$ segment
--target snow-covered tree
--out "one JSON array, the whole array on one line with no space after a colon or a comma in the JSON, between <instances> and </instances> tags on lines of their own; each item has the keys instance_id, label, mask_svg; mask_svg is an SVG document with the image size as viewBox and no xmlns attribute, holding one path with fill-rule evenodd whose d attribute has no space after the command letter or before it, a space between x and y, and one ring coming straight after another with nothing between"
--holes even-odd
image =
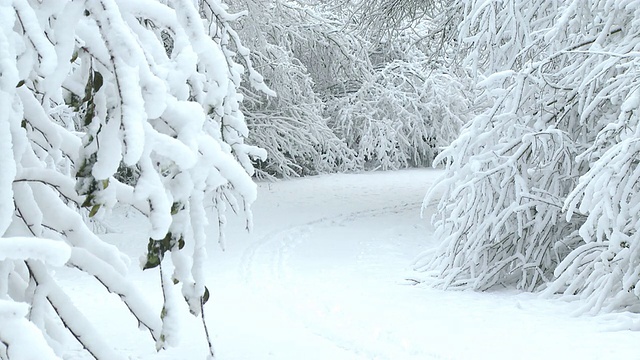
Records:
<instances>
[{"instance_id":1,"label":"snow-covered tree","mask_svg":"<svg viewBox=\"0 0 640 360\"><path fill-rule=\"evenodd\" d=\"M351 14L360 27L361 30L369 34L369 37L380 39L390 34L405 30L411 30L416 21L426 18L433 17L442 12L444 2L436 0L335 0L333 6L339 6L345 11Z\"/></svg>"},{"instance_id":2,"label":"snow-covered tree","mask_svg":"<svg viewBox=\"0 0 640 360\"><path fill-rule=\"evenodd\" d=\"M467 125L458 139L437 159L448 166L438 190L444 193L436 220L437 233L446 240L434 260L421 259L421 267L435 272L437 285L485 289L497 284L514 285L519 288L532 289L551 282L547 292L579 293L588 300L587 307L595 310L637 306L640 265L637 260L638 243L636 201L638 190L636 182L636 159L638 91L638 64L635 55L638 45L640 7L636 1L534 1L490 2L480 0L456 2L464 18L458 30L460 47L468 51L463 64L474 71L486 95L487 110Z\"/></svg>"},{"instance_id":3,"label":"snow-covered tree","mask_svg":"<svg viewBox=\"0 0 640 360\"><path fill-rule=\"evenodd\" d=\"M256 168L259 176L293 176L349 170L357 167L353 152L328 126L323 114L324 104L318 92L317 79L323 78L316 66L325 70L330 61L318 60L318 53L309 48L324 45L336 48L345 37L336 32L336 25L317 11L296 2L284 0L268 1L239 1L231 3L238 9L248 9L248 16L234 24L243 43L252 49L251 59L255 67L260 71L275 94L256 91L248 87L241 88L244 95L243 109L251 134L248 141L266 150L269 155L266 161L257 161ZM329 43L329 36L337 39L336 43Z\"/></svg>"},{"instance_id":4,"label":"snow-covered tree","mask_svg":"<svg viewBox=\"0 0 640 360\"><path fill-rule=\"evenodd\" d=\"M448 145L457 135L470 111L469 95L463 83L454 75L431 68L429 59L423 58L410 61L402 60L391 61L375 72L370 79L366 80L356 92L334 99L328 103L328 112L332 115L331 126L340 137L344 138L350 148L355 149L359 158L366 162L366 168L394 169L419 166L429 166L441 147Z\"/></svg>"},{"instance_id":5,"label":"snow-covered tree","mask_svg":"<svg viewBox=\"0 0 640 360\"><path fill-rule=\"evenodd\" d=\"M370 45L367 38L359 35L345 11L340 11L317 4L313 6L306 4L304 0L298 0L286 3L287 15L284 22L286 31L283 35L289 38L287 47L292 51L295 57L307 70L312 79L315 92L322 100L355 91L370 73L372 66L369 56Z\"/></svg>"},{"instance_id":6,"label":"snow-covered tree","mask_svg":"<svg viewBox=\"0 0 640 360\"><path fill-rule=\"evenodd\" d=\"M640 4L633 1L593 2L563 9L565 24L580 35L553 33L559 39L575 37L566 50L556 54L568 64L552 78L562 86L573 88L568 104L576 109L582 136L578 141L588 147L575 160L588 169L578 180L564 204L567 220L574 221L579 218L581 243L565 258L556 271L557 279L548 291L559 291L572 295L577 292L587 301L585 308L594 311L624 309L640 313L638 302L640 298L640 218L637 207L640 196L638 160L640 135L640 62L636 54L640 46Z\"/></svg>"},{"instance_id":7,"label":"snow-covered tree","mask_svg":"<svg viewBox=\"0 0 640 360\"><path fill-rule=\"evenodd\" d=\"M369 69L354 90L333 97L326 103L331 126L350 147L356 150L359 158L365 162L368 168L396 169L405 167L430 165L440 148L448 144L458 135L460 127L465 123L472 112L471 99L474 95L470 88L470 81L466 73L451 65L451 44L431 38L439 22L427 17L426 11L435 9L435 4L423 4L424 8L413 7L408 3L401 6L392 1L376 1L372 2L344 2L345 11L351 15L352 26L367 39Z\"/></svg>"},{"instance_id":8,"label":"snow-covered tree","mask_svg":"<svg viewBox=\"0 0 640 360\"><path fill-rule=\"evenodd\" d=\"M122 358L83 316L56 281L51 268L66 265L98 280L108 292L116 293L161 349L176 342L175 313L178 285L193 314L200 315L208 296L202 267L206 257L208 209L213 208L219 223L223 224L226 205L246 214L250 226L249 206L257 193L251 178L253 157L264 157L264 151L243 143L248 133L240 108L242 97L238 91L243 70L234 57L249 57L228 25L238 16L230 15L218 0L129 1L1 0L0 7L0 144L3 150L0 170L0 359L62 357L67 330L96 359ZM146 216L150 224L148 249L143 268L159 267L164 298L163 309L152 309L127 279L128 258L93 233L84 218L105 216L117 204L131 206ZM248 68L253 87L269 91L255 70ZM134 174L126 184L116 179L123 173Z\"/></svg>"},{"instance_id":9,"label":"snow-covered tree","mask_svg":"<svg viewBox=\"0 0 640 360\"><path fill-rule=\"evenodd\" d=\"M272 0L268 1L232 1L234 10L248 10L248 16L233 24L244 44L253 49L249 61L265 76L266 82L276 95L243 87L243 111L252 134L248 141L267 150L268 160L257 162L258 176L291 176L360 169L367 163L370 168L397 168L429 164L440 146L446 145L457 133L469 112L469 93L465 82L466 74L451 71L445 62L426 55L425 49L415 45L427 43L413 30L395 31L380 39L378 32L363 31L367 16L363 13L365 4L352 4L348 2L321 2L297 0Z\"/></svg>"}]
</instances>

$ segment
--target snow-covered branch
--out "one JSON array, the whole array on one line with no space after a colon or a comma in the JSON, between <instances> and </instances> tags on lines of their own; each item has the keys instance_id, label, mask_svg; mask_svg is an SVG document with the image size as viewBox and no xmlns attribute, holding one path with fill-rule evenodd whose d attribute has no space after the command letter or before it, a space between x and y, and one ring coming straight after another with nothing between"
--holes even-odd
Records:
<instances>
[{"instance_id":1,"label":"snow-covered branch","mask_svg":"<svg viewBox=\"0 0 640 360\"><path fill-rule=\"evenodd\" d=\"M438 284L485 289L496 284L512 284L527 290L545 284L547 293L579 294L585 301L584 309L595 311L623 309L638 311L640 268L636 260L638 255L638 160L640 87L637 50L640 27L638 3L631 1L523 1L495 2L478 0L457 3L464 6L464 19L460 26L459 43L469 47L465 63L475 72L489 108L470 122L455 142L439 156L448 164L441 186L445 193L436 222L438 234L447 241L434 260L422 259L421 265L435 272Z\"/></svg>"},{"instance_id":2,"label":"snow-covered branch","mask_svg":"<svg viewBox=\"0 0 640 360\"><path fill-rule=\"evenodd\" d=\"M0 340L0 358L21 358L23 349L19 338L6 333L6 323L21 329L39 329L42 346L52 348L40 351L43 357L64 356L64 349L53 334L65 327L92 356L99 359L120 359L109 342L102 338L57 283L50 270L52 266L69 265L96 279L110 292L117 294L135 318L148 329L160 348L178 335L173 324L176 297L168 298L163 311L149 307L126 276L130 260L116 248L100 239L85 220L104 217L118 204L136 207L149 220L149 250L144 267L153 268L163 260L176 271L167 273L159 286L174 288L177 281L194 314L200 314L207 294L202 267L206 258L208 209L214 207L216 216L224 217L225 202L245 204L240 209L250 219L250 205L256 198L256 188L251 179L253 157L263 157L264 151L243 143L249 132L240 109L240 81L243 71L229 47L230 40L241 53L255 87L269 93L256 70L252 68L248 54L228 22L235 21L219 0L162 2L153 0L46 1L0 1L0 119L0 233ZM30 318L23 317L22 302L30 303ZM206 7L215 13L217 21L200 10ZM211 195L225 190L225 198Z\"/></svg>"}]
</instances>

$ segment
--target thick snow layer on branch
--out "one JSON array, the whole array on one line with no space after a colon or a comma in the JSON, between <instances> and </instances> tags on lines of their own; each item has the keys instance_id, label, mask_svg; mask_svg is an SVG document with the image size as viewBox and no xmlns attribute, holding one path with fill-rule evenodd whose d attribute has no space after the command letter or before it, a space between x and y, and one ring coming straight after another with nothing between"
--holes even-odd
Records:
<instances>
[{"instance_id":1,"label":"thick snow layer on branch","mask_svg":"<svg viewBox=\"0 0 640 360\"><path fill-rule=\"evenodd\" d=\"M165 237L172 221L171 214L171 208L172 202L164 188L161 179L153 170L152 165L148 162L141 162L141 174L134 192L134 197L135 201L148 200L150 212L149 218L152 228L149 236L154 239L159 240Z\"/></svg>"},{"instance_id":2,"label":"thick snow layer on branch","mask_svg":"<svg viewBox=\"0 0 640 360\"><path fill-rule=\"evenodd\" d=\"M34 195L40 205L40 209L43 215L43 222L50 225L59 232L66 234L66 239L72 246L83 248L91 252L111 265L114 269L122 274L126 273L129 263L129 259L116 248L112 245L104 242L85 225L81 215L66 206L55 191L46 185L40 184L34 184L32 188Z\"/></svg>"},{"instance_id":3,"label":"thick snow layer on branch","mask_svg":"<svg viewBox=\"0 0 640 360\"><path fill-rule=\"evenodd\" d=\"M43 79L43 83L47 94L51 96L57 93L72 69L72 62L67 60L72 59L76 43L75 31L81 18L84 10L81 2L55 1L48 1L47 4L51 6L49 13L57 13L57 20L51 24L52 29L47 34L53 41L58 61L55 70L48 76Z\"/></svg>"},{"instance_id":4,"label":"thick snow layer on branch","mask_svg":"<svg viewBox=\"0 0 640 360\"><path fill-rule=\"evenodd\" d=\"M177 139L195 151L198 147L198 134L202 129L206 120L206 116L201 105L197 103L189 101L177 101L175 98L168 99L167 107L161 117L170 124L177 134Z\"/></svg>"},{"instance_id":5,"label":"thick snow layer on branch","mask_svg":"<svg viewBox=\"0 0 640 360\"><path fill-rule=\"evenodd\" d=\"M195 165L197 161L197 154L196 150L190 148L178 139L172 137L155 131L149 123L145 123L146 135L148 146L153 147L157 155L160 155L172 160L176 164L183 170L189 169Z\"/></svg>"},{"instance_id":6,"label":"thick snow layer on branch","mask_svg":"<svg viewBox=\"0 0 640 360\"><path fill-rule=\"evenodd\" d=\"M33 47L37 54L38 62L37 67L42 75L46 76L53 72L57 65L57 55L54 46L47 38L39 23L36 15L27 0L14 0L13 3L19 22L28 37L30 45Z\"/></svg>"},{"instance_id":7,"label":"thick snow layer on branch","mask_svg":"<svg viewBox=\"0 0 640 360\"><path fill-rule=\"evenodd\" d=\"M13 360L47 360L60 359L48 345L39 329L32 323L27 320L29 309L29 305L24 303L19 303L6 300L0 299L0 342L7 346L7 358Z\"/></svg>"},{"instance_id":8,"label":"thick snow layer on branch","mask_svg":"<svg viewBox=\"0 0 640 360\"><path fill-rule=\"evenodd\" d=\"M91 172L94 177L99 180L109 179L117 170L120 164L122 157L122 146L120 137L121 131L120 123L114 119L110 119L102 127L98 137L100 144L97 153L97 160L93 167Z\"/></svg>"},{"instance_id":9,"label":"thick snow layer on branch","mask_svg":"<svg viewBox=\"0 0 640 360\"><path fill-rule=\"evenodd\" d=\"M0 157L0 183L0 235L4 234L11 222L14 210L13 205L13 198L12 183L16 170L15 162L13 156L8 155L13 153L11 137L8 121L8 112L0 112L0 154L6 154ZM4 95L0 90L0 108L5 108L11 105L6 101L9 97Z\"/></svg>"},{"instance_id":10,"label":"thick snow layer on branch","mask_svg":"<svg viewBox=\"0 0 640 360\"><path fill-rule=\"evenodd\" d=\"M95 18L107 49L110 55L117 87L121 127L123 132L124 154L123 160L128 166L136 163L142 155L144 147L144 137L143 122L147 119L140 84L140 75L137 67L146 65L146 60L135 38L126 25L115 2L111 0L104 0L90 3L90 10Z\"/></svg>"},{"instance_id":11,"label":"thick snow layer on branch","mask_svg":"<svg viewBox=\"0 0 640 360\"><path fill-rule=\"evenodd\" d=\"M65 199L78 203L81 203L81 198L74 189L75 185L74 181L69 177L54 170L32 167L28 168L23 168L15 175L15 182L34 183L39 183L47 185L54 189L61 196Z\"/></svg>"},{"instance_id":12,"label":"thick snow layer on branch","mask_svg":"<svg viewBox=\"0 0 640 360\"><path fill-rule=\"evenodd\" d=\"M0 238L0 261L9 259L12 260L27 260L29 259L38 260L53 266L63 266L69 259L71 255L71 248L63 242L49 239L29 237L8 237L4 238Z\"/></svg>"},{"instance_id":13,"label":"thick snow layer on branch","mask_svg":"<svg viewBox=\"0 0 640 360\"><path fill-rule=\"evenodd\" d=\"M161 2L153 0L138 0L134 1L126 0L116 0L118 6L122 12L133 15L137 17L148 17L154 19L154 22L160 27L167 27L174 30L178 23L175 11Z\"/></svg>"},{"instance_id":14,"label":"thick snow layer on branch","mask_svg":"<svg viewBox=\"0 0 640 360\"><path fill-rule=\"evenodd\" d=\"M29 305L24 303L19 303L0 299L0 319L7 320L14 319L18 319L27 316L29 311Z\"/></svg>"},{"instance_id":15,"label":"thick snow layer on branch","mask_svg":"<svg viewBox=\"0 0 640 360\"><path fill-rule=\"evenodd\" d=\"M56 123L52 122L34 95L26 86L21 86L17 91L20 98L23 104L25 118L31 125L39 130L45 138L48 145L55 149L59 149L72 158L77 158L81 143L79 138Z\"/></svg>"},{"instance_id":16,"label":"thick snow layer on branch","mask_svg":"<svg viewBox=\"0 0 640 360\"><path fill-rule=\"evenodd\" d=\"M221 146L207 137L201 137L200 142L201 149L204 158L218 170L220 174L211 174L207 180L208 183L213 184L220 181L219 177L222 176L224 183L228 181L233 185L234 190L238 191L249 204L254 202L257 197L257 186L246 174L243 168L235 160L232 155L222 150Z\"/></svg>"},{"instance_id":17,"label":"thick snow layer on branch","mask_svg":"<svg viewBox=\"0 0 640 360\"><path fill-rule=\"evenodd\" d=\"M16 99L15 94L15 87L18 83L19 79L15 60L16 56L13 50L10 38L8 37L11 33L12 20L10 14L13 14L6 4L0 4L0 75L0 117L0 161L0 235L1 237L9 226L11 222L14 209L12 199L13 197L12 186L16 171L16 165L13 155L13 144L10 121L19 121L12 110L13 104Z\"/></svg>"},{"instance_id":18,"label":"thick snow layer on branch","mask_svg":"<svg viewBox=\"0 0 640 360\"><path fill-rule=\"evenodd\" d=\"M160 319L157 314L145 301L142 294L121 274L114 270L112 266L87 250L75 247L71 253L70 263L74 266L99 280L109 291L118 295L137 318L140 324L149 330L154 338L158 339L160 335L161 324Z\"/></svg>"},{"instance_id":19,"label":"thick snow layer on branch","mask_svg":"<svg viewBox=\"0 0 640 360\"><path fill-rule=\"evenodd\" d=\"M193 51L199 56L200 64L209 78L215 81L215 86L209 86L206 90L205 99L206 105L210 106L215 109L221 109L225 102L223 100L230 95L235 95L236 89L229 85L231 81L228 66L220 66L220 64L227 64L227 60L222 50L206 32L197 10L191 1L183 0L178 0L175 5L178 18L186 33ZM219 111L218 115L223 115Z\"/></svg>"},{"instance_id":20,"label":"thick snow layer on branch","mask_svg":"<svg viewBox=\"0 0 640 360\"><path fill-rule=\"evenodd\" d=\"M43 264L29 261L28 263L33 276L40 286L44 286L48 288L48 293L47 297L58 315L65 320L65 324L74 335L82 340L83 345L94 357L99 358L118 360L124 359L124 356L116 352L113 348L97 331L73 304L71 300L58 285L47 271Z\"/></svg>"},{"instance_id":21,"label":"thick snow layer on branch","mask_svg":"<svg viewBox=\"0 0 640 360\"><path fill-rule=\"evenodd\" d=\"M228 201L237 209L249 212L249 205L256 197L248 156L261 152L243 144L248 131L239 107L240 66L229 46L230 25L218 26L233 17L202 18L196 3L189 1L167 3L148 0L44 1L0 0L0 151L5 157L0 158L0 297L32 304L28 319L15 319L38 327L54 351L64 353L69 331L87 351L100 360L121 358L79 311L50 275L50 268L67 264L95 278L110 292L117 294L130 311L160 345L175 343L180 330L176 326L184 311L176 312L182 300L171 276L179 276L192 313L198 313L204 291L204 276L206 209L211 206L222 217ZM153 254L170 265L165 253L179 251L184 260L174 275L169 268L159 284L166 288L164 314L149 307L126 277L130 259L98 236L88 223L106 216L116 203L130 203L148 219L151 225L146 235L157 248ZM0 358L7 358L8 340L0 337ZM214 8L224 13L217 0L211 0ZM238 42L235 46L247 57L246 50ZM224 198L217 195L223 186L227 188ZM10 359L20 359L23 355L11 353Z\"/></svg>"},{"instance_id":22,"label":"thick snow layer on branch","mask_svg":"<svg viewBox=\"0 0 640 360\"><path fill-rule=\"evenodd\" d=\"M16 182L14 185L14 199L13 199L17 212L26 228L26 233L13 233L10 231L7 232L12 236L21 235L43 236L43 213L34 195L32 187L28 184L24 182Z\"/></svg>"},{"instance_id":23,"label":"thick snow layer on branch","mask_svg":"<svg viewBox=\"0 0 640 360\"><path fill-rule=\"evenodd\" d=\"M11 133L9 124L10 114L8 111L0 111L0 154L5 154L0 157L0 183L0 236L4 233L11 223L14 210L13 203L13 198L12 183L14 179L16 171L16 165L13 156L9 156L13 153ZM10 101L11 97L7 96L4 92L0 90L0 109L6 109L11 107ZM0 52L2 45L0 42Z\"/></svg>"},{"instance_id":24,"label":"thick snow layer on branch","mask_svg":"<svg viewBox=\"0 0 640 360\"><path fill-rule=\"evenodd\" d=\"M162 266L162 276L161 280L162 284L164 300L162 312L161 316L162 320L162 333L156 345L157 349L164 348L165 344L171 346L178 346L180 339L181 315L180 306L180 296L173 284L171 275L173 271L170 261L164 260Z\"/></svg>"},{"instance_id":25,"label":"thick snow layer on branch","mask_svg":"<svg viewBox=\"0 0 640 360\"><path fill-rule=\"evenodd\" d=\"M465 61L482 80L479 85L487 87L487 103L491 105L480 115L475 117L459 137L439 156L448 170L442 180L445 189L436 222L437 234L447 240L430 269L435 270L443 286L483 289L499 284L534 290L540 284L549 295L560 291L572 299L577 295L587 301L583 309L595 312L624 309L639 312L640 266L637 261L640 250L639 200L640 106L637 47L640 24L637 1L622 0L606 1L509 1L498 7L487 1L458 1L457 6L464 11L459 43L470 45Z\"/></svg>"}]
</instances>

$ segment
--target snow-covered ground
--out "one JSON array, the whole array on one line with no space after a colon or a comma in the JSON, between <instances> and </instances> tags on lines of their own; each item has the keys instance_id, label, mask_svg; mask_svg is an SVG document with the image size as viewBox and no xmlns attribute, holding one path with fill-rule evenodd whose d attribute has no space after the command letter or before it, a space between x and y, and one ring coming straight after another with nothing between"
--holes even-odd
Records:
<instances>
[{"instance_id":1,"label":"snow-covered ground","mask_svg":"<svg viewBox=\"0 0 640 360\"><path fill-rule=\"evenodd\" d=\"M217 358L223 360L250 360L273 359L285 360L416 359L639 359L640 332L612 331L623 321L639 321L629 313L594 317L572 315L578 304L539 298L535 295L505 290L488 293L441 291L422 286L413 286L405 279L412 276L412 262L419 253L437 246L429 220L435 206L428 206L422 219L420 212L423 197L439 173L435 170L409 170L405 171L331 175L259 184L259 197L254 207L255 230L250 234L244 233L242 219L229 219L225 252L213 243L209 248L208 286L212 296L206 307L206 319L214 341ZM106 295L95 282L72 270L59 271L63 287L72 290L74 297L104 335L115 340L119 351L134 359L205 359L207 347L200 322L185 314L180 345L156 354L152 340L144 332L135 330L136 322L113 295ZM143 225L134 214L118 214L108 224L123 234L105 236L132 257L131 278L159 309L160 292L157 270L143 272L137 268L137 258L145 252L146 240L140 236ZM83 359L87 356L79 351L67 359Z\"/></svg>"}]
</instances>

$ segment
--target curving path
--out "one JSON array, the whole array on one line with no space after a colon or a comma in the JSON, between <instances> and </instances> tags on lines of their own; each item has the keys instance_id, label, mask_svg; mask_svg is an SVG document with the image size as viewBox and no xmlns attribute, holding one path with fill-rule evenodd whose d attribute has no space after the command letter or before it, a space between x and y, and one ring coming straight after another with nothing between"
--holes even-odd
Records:
<instances>
[{"instance_id":1,"label":"curving path","mask_svg":"<svg viewBox=\"0 0 640 360\"><path fill-rule=\"evenodd\" d=\"M331 175L259 184L259 198L254 207L255 228L251 234L245 233L243 219L229 218L225 252L214 243L209 247L208 284L212 297L206 307L207 322L220 360L311 360L548 359L639 359L640 333L627 331L608 331L622 322L640 322L640 317L628 314L571 317L577 304L554 301L511 291L484 293L440 291L421 286L412 286L404 279L413 276L411 265L417 255L438 245L428 219L435 206L426 207L426 220L420 217L421 200L440 172L433 169L346 175ZM200 322L187 316L181 325L182 341L174 348L157 354L145 332L124 332L113 324L131 323L126 329L135 328L135 322L116 301L93 289L100 286L69 273L62 284L76 291L76 295L106 337L115 339L116 349L135 359L155 359L194 360L205 359L206 347ZM108 238L130 254L134 262L143 251L146 241L133 239L138 222L126 216L116 222L127 236L113 235ZM156 274L132 267L131 277L154 302L160 298ZM86 359L86 354L79 352L64 359Z\"/></svg>"},{"instance_id":2,"label":"curving path","mask_svg":"<svg viewBox=\"0 0 640 360\"><path fill-rule=\"evenodd\" d=\"M570 317L573 304L538 299L534 295L505 292L483 294L468 292L445 292L409 285L404 279L412 275L411 265L418 254L437 245L428 219L436 207L425 208L425 220L419 216L423 197L439 173L433 170L406 171L353 175L331 175L260 185L259 202L255 206L256 227L251 236L228 241L230 248L226 253L215 252L214 258L220 262L218 282L235 284L234 290L221 294L219 323L235 323L237 332L220 330L218 344L225 359L502 359L614 359L635 354L635 346L640 336L634 333L605 331L611 325L605 317ZM246 338L247 344L238 346L237 337ZM599 346L604 342L617 344L611 347Z\"/></svg>"}]
</instances>

